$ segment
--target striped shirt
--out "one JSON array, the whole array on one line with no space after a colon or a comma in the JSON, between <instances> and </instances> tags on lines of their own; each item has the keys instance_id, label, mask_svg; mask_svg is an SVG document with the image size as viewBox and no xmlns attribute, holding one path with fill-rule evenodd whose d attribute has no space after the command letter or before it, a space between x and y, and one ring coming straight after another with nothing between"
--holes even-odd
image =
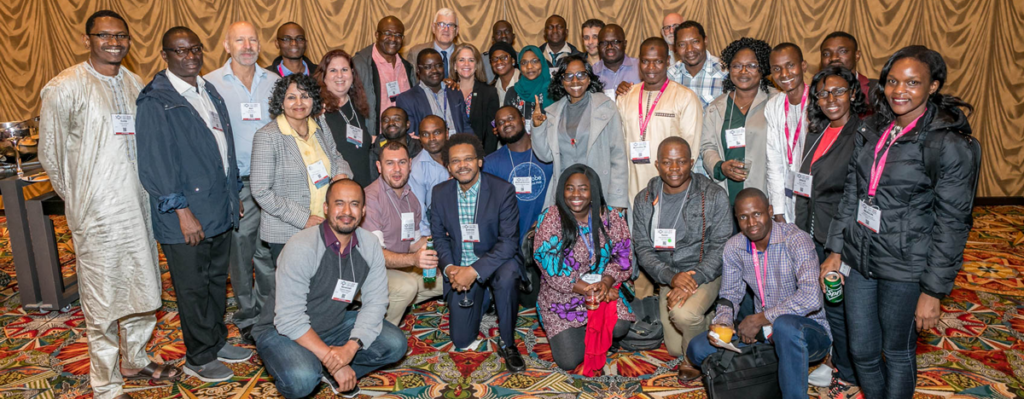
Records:
<instances>
[{"instance_id":1,"label":"striped shirt","mask_svg":"<svg viewBox=\"0 0 1024 399\"><path fill-rule=\"evenodd\" d=\"M706 59L700 72L693 76L686 70L686 66L682 61L678 61L668 68L668 78L693 90L698 96L704 108L723 92L723 88L722 83L727 77L720 60L707 52Z\"/></svg>"}]
</instances>

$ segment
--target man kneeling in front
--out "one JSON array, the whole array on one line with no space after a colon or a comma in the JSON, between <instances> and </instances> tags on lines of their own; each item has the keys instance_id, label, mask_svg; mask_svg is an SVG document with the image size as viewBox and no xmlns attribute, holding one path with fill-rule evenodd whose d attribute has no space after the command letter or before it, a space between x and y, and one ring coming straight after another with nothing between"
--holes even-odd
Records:
<instances>
[{"instance_id":1,"label":"man kneeling in front","mask_svg":"<svg viewBox=\"0 0 1024 399\"><path fill-rule=\"evenodd\" d=\"M288 398L304 397L313 393L322 379L347 398L358 394L358 380L372 371L400 360L407 351L407 340L399 328L384 320L388 302L387 279L382 249L377 238L370 232L358 227L364 215L364 193L359 184L349 179L340 179L330 184L324 205L325 221L319 225L302 230L289 239L278 259L276 285L269 295L258 322L253 329L257 350L281 394ZM362 306L357 310L351 307L357 297Z\"/></svg>"}]
</instances>

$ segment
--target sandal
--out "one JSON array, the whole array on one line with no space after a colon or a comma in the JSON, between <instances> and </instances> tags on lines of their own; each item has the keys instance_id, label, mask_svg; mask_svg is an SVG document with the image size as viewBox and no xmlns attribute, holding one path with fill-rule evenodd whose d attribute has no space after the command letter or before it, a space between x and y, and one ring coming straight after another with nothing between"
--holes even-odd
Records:
<instances>
[{"instance_id":1,"label":"sandal","mask_svg":"<svg viewBox=\"0 0 1024 399\"><path fill-rule=\"evenodd\" d=\"M155 382L175 382L179 380L182 373L181 369L168 363L159 364L151 361L149 364L134 375L130 376L123 376L125 380L134 381L143 380L147 380ZM155 377L158 373L161 377Z\"/></svg>"}]
</instances>

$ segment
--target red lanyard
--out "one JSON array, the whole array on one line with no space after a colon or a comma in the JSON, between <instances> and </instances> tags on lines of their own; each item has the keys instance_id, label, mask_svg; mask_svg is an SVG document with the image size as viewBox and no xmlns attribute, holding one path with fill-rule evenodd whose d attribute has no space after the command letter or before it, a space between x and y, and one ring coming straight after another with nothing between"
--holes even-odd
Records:
<instances>
[{"instance_id":1,"label":"red lanyard","mask_svg":"<svg viewBox=\"0 0 1024 399\"><path fill-rule=\"evenodd\" d=\"M894 121L886 130L877 143L874 153L874 162L871 169L868 191L868 197L874 197L880 182L881 176L886 165L887 155L893 144L887 146L880 160L878 155L882 148L886 144L888 137L895 125ZM906 126L892 139L893 143L913 128L927 110L926 108L925 111Z\"/></svg>"},{"instance_id":2,"label":"red lanyard","mask_svg":"<svg viewBox=\"0 0 1024 399\"><path fill-rule=\"evenodd\" d=\"M758 252L754 243L752 241L750 244L756 279L761 300L762 309L767 308L765 300L764 282L767 278L768 259L767 246L764 254L764 276L762 279L762 274L760 270L760 264L758 256Z\"/></svg>"},{"instance_id":3,"label":"red lanyard","mask_svg":"<svg viewBox=\"0 0 1024 399\"><path fill-rule=\"evenodd\" d=\"M643 103L644 83L641 84L640 93L640 97L638 101L640 132L640 137L641 141L645 141L645 135L647 127L651 119L654 109L665 91L669 83L669 79L666 79L657 96L645 115L643 108Z\"/></svg>"},{"instance_id":4,"label":"red lanyard","mask_svg":"<svg viewBox=\"0 0 1024 399\"><path fill-rule=\"evenodd\" d=\"M784 130L787 142L786 141L787 149L787 155L789 164L793 164L793 151L797 144L802 126L802 123L798 123L792 138L790 138L790 131L788 126L789 106L788 96L783 99L784 103ZM806 84L800 103L800 108L801 118L802 120L809 87Z\"/></svg>"}]
</instances>

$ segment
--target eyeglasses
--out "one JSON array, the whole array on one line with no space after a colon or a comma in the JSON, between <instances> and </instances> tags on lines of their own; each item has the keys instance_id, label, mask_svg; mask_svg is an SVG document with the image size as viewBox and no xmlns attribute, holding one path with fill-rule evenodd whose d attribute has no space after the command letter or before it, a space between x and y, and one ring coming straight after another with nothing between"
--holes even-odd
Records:
<instances>
[{"instance_id":1,"label":"eyeglasses","mask_svg":"<svg viewBox=\"0 0 1024 399\"><path fill-rule=\"evenodd\" d=\"M287 43L295 42L296 43L301 44L306 42L306 40L303 36L293 37L295 38L288 36L282 36L284 37L279 37L278 40Z\"/></svg>"},{"instance_id":2,"label":"eyeglasses","mask_svg":"<svg viewBox=\"0 0 1024 399\"><path fill-rule=\"evenodd\" d=\"M437 22L436 21L435 26L439 29L457 29L459 25L455 23Z\"/></svg>"},{"instance_id":3,"label":"eyeglasses","mask_svg":"<svg viewBox=\"0 0 1024 399\"><path fill-rule=\"evenodd\" d=\"M192 53L190 54L197 55L202 54L204 47L202 44L187 48L179 48L175 49L167 48L162 48L166 52L174 52L177 56L182 57L186 56L187 53Z\"/></svg>"},{"instance_id":4,"label":"eyeglasses","mask_svg":"<svg viewBox=\"0 0 1024 399\"><path fill-rule=\"evenodd\" d=\"M387 38L394 40L399 40L404 38L404 34L402 33L390 31L378 31L378 34L382 35Z\"/></svg>"},{"instance_id":5,"label":"eyeglasses","mask_svg":"<svg viewBox=\"0 0 1024 399\"><path fill-rule=\"evenodd\" d=\"M619 47L623 44L623 40L619 40L615 39L617 40L603 41L599 41L598 45L601 46L612 46Z\"/></svg>"},{"instance_id":6,"label":"eyeglasses","mask_svg":"<svg viewBox=\"0 0 1024 399\"><path fill-rule=\"evenodd\" d=\"M567 73L562 76L563 82L571 82L574 78L577 80L582 81L589 78L589 74L585 71L580 71L575 73Z\"/></svg>"},{"instance_id":7,"label":"eyeglasses","mask_svg":"<svg viewBox=\"0 0 1024 399\"><path fill-rule=\"evenodd\" d=\"M131 37L127 34L122 34L100 33L91 33L87 36L93 36L105 41L113 38L119 41L124 41L129 39Z\"/></svg>"},{"instance_id":8,"label":"eyeglasses","mask_svg":"<svg viewBox=\"0 0 1024 399\"><path fill-rule=\"evenodd\" d=\"M662 28L663 32L674 32L674 30L681 24L672 24L670 25L664 25Z\"/></svg>"},{"instance_id":9,"label":"eyeglasses","mask_svg":"<svg viewBox=\"0 0 1024 399\"><path fill-rule=\"evenodd\" d=\"M743 70L744 68L753 71L759 71L759 64L755 63L751 63L749 64L731 64L730 67L731 71L739 72Z\"/></svg>"},{"instance_id":10,"label":"eyeglasses","mask_svg":"<svg viewBox=\"0 0 1024 399\"><path fill-rule=\"evenodd\" d=\"M477 158L472 156L471 157L467 157L463 159L449 159L449 164L452 165L456 166L464 164L471 164L477 160Z\"/></svg>"},{"instance_id":11,"label":"eyeglasses","mask_svg":"<svg viewBox=\"0 0 1024 399\"><path fill-rule=\"evenodd\" d=\"M828 99L829 95L833 96L837 98L847 95L850 91L850 89L845 87L839 87L831 90L832 91L824 90L818 91L814 94L817 99L822 100Z\"/></svg>"},{"instance_id":12,"label":"eyeglasses","mask_svg":"<svg viewBox=\"0 0 1024 399\"><path fill-rule=\"evenodd\" d=\"M424 70L432 70L434 69L439 70L443 70L444 66L441 62L436 64L420 64L419 63L418 68Z\"/></svg>"},{"instance_id":13,"label":"eyeglasses","mask_svg":"<svg viewBox=\"0 0 1024 399\"><path fill-rule=\"evenodd\" d=\"M509 61L510 57L509 55L504 55L502 56L498 56L492 57L492 59L503 62L505 62Z\"/></svg>"},{"instance_id":14,"label":"eyeglasses","mask_svg":"<svg viewBox=\"0 0 1024 399\"><path fill-rule=\"evenodd\" d=\"M492 126L495 126L500 127L514 122L515 121L515 117L514 115L510 115L510 116L503 119L496 119L492 122Z\"/></svg>"}]
</instances>

